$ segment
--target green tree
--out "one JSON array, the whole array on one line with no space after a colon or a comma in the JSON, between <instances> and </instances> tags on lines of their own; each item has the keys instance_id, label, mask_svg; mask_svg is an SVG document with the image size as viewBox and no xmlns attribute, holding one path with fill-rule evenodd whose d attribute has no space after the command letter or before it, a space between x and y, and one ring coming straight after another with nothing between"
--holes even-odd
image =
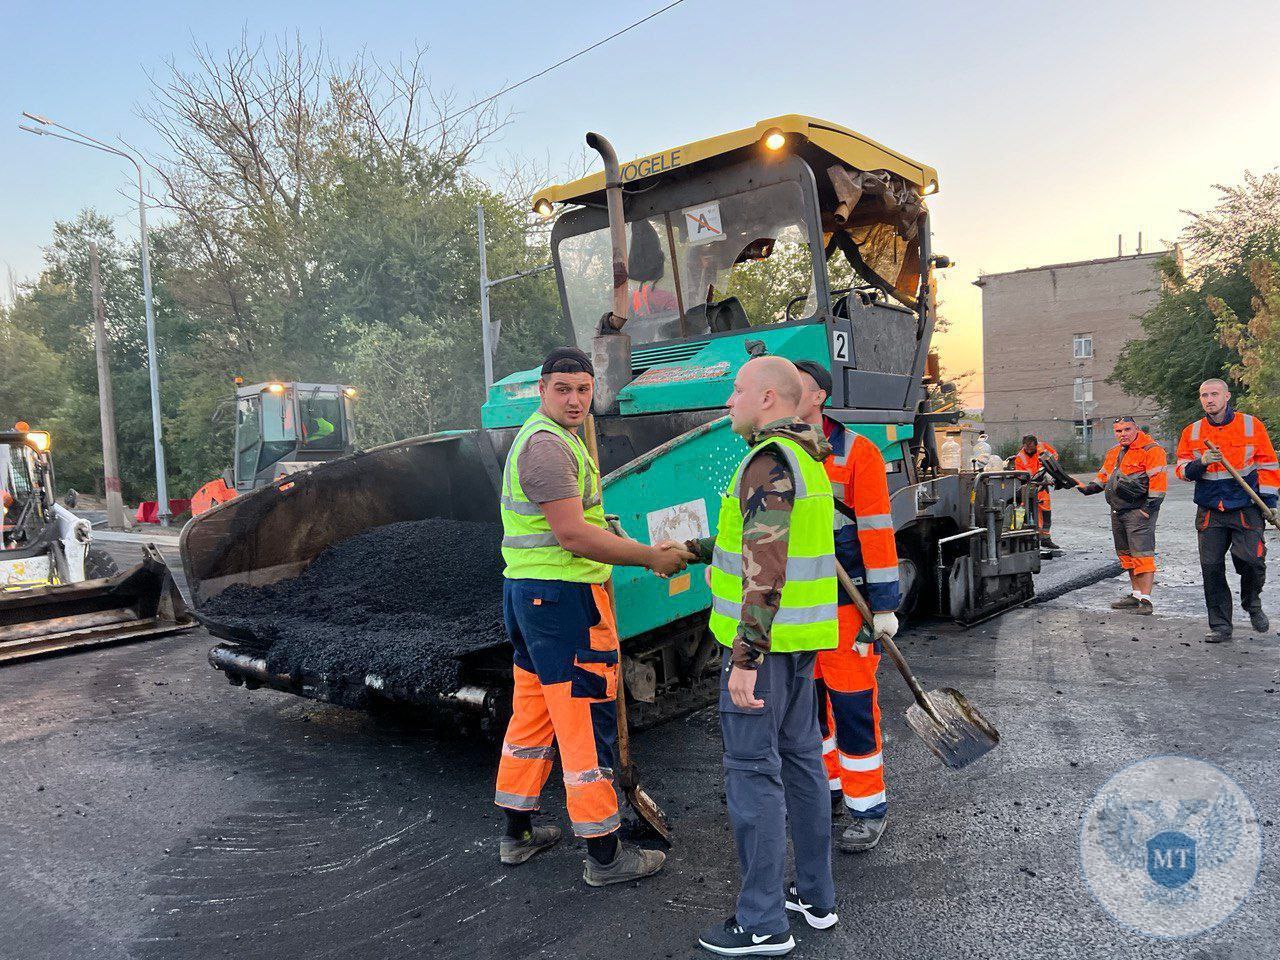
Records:
<instances>
[{"instance_id":1,"label":"green tree","mask_svg":"<svg viewBox=\"0 0 1280 960\"><path fill-rule=\"evenodd\" d=\"M1220 315L1245 316L1258 289L1249 271L1254 260L1275 261L1280 250L1280 174L1246 175L1241 186L1218 186L1219 201L1205 213L1187 213L1188 223L1180 237L1191 268L1186 270L1173 256L1160 261L1161 286L1158 300L1141 319L1144 339L1130 341L1122 350L1111 379L1131 395L1151 398L1164 412L1161 424L1163 431L1175 437L1184 425L1202 415L1198 400L1198 385L1207 378L1231 376L1240 366L1239 343L1219 336L1219 316L1211 304L1217 304ZM1250 383L1242 383L1236 402L1247 405Z\"/></svg>"},{"instance_id":2,"label":"green tree","mask_svg":"<svg viewBox=\"0 0 1280 960\"><path fill-rule=\"evenodd\" d=\"M1257 292L1251 299L1250 308L1254 316L1247 320L1241 320L1235 311L1224 301L1212 297L1208 303L1218 320L1218 338L1223 345L1238 354L1241 359L1228 370L1231 378L1247 387L1247 395L1236 403L1240 408L1257 415L1270 425L1280 424L1280 259L1256 259L1250 265L1250 278Z\"/></svg>"}]
</instances>

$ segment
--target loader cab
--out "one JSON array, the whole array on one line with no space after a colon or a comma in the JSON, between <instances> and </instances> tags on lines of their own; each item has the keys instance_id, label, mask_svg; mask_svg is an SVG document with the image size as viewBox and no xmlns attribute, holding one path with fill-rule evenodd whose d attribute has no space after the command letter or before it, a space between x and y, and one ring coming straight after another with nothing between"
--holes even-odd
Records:
<instances>
[{"instance_id":1,"label":"loader cab","mask_svg":"<svg viewBox=\"0 0 1280 960\"><path fill-rule=\"evenodd\" d=\"M28 546L47 524L53 507L52 466L48 455L49 435L42 431L0 431L0 549L15 550Z\"/></svg>"},{"instance_id":2,"label":"loader cab","mask_svg":"<svg viewBox=\"0 0 1280 960\"><path fill-rule=\"evenodd\" d=\"M237 492L245 492L312 464L351 452L354 448L354 387L338 384L317 384L274 381L238 387L236 394L235 450L233 464L234 485Z\"/></svg>"}]
</instances>

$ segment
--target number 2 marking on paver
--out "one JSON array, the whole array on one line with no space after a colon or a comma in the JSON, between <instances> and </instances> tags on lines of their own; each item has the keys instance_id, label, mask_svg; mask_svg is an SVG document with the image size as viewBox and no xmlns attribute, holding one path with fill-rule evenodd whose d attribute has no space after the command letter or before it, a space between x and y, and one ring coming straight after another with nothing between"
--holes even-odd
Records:
<instances>
[{"instance_id":1,"label":"number 2 marking on paver","mask_svg":"<svg viewBox=\"0 0 1280 960\"><path fill-rule=\"evenodd\" d=\"M841 361L849 361L849 333L838 330L833 332L833 346L832 350L834 359Z\"/></svg>"}]
</instances>

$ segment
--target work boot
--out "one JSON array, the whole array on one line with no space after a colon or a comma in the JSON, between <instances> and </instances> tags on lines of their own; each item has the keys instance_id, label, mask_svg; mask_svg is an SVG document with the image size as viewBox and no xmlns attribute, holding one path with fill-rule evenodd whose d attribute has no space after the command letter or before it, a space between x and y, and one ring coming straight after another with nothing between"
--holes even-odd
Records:
<instances>
[{"instance_id":1,"label":"work boot","mask_svg":"<svg viewBox=\"0 0 1280 960\"><path fill-rule=\"evenodd\" d=\"M834 925L838 922L838 915L834 908L820 908L806 902L799 896L797 886L793 883L788 886L785 901L786 910L801 913L810 927L817 929L827 929Z\"/></svg>"},{"instance_id":2,"label":"work boot","mask_svg":"<svg viewBox=\"0 0 1280 960\"><path fill-rule=\"evenodd\" d=\"M851 824L842 833L838 842L838 846L843 852L854 853L867 851L875 847L881 839L887 823L887 816L875 819L856 817L851 818Z\"/></svg>"},{"instance_id":3,"label":"work boot","mask_svg":"<svg viewBox=\"0 0 1280 960\"><path fill-rule=\"evenodd\" d=\"M1229 630L1225 631L1215 630L1211 630L1205 635L1204 642L1209 643L1220 643L1232 640L1232 632Z\"/></svg>"},{"instance_id":4,"label":"work boot","mask_svg":"<svg viewBox=\"0 0 1280 960\"><path fill-rule=\"evenodd\" d=\"M613 861L607 864L601 864L588 854L584 864L583 880L589 885L596 887L642 879L658 872L664 865L667 856L664 852L636 847L621 845Z\"/></svg>"},{"instance_id":5,"label":"work boot","mask_svg":"<svg viewBox=\"0 0 1280 960\"><path fill-rule=\"evenodd\" d=\"M1056 551L1061 549L1052 539L1049 535L1045 534L1040 540L1040 544L1043 549L1053 550Z\"/></svg>"},{"instance_id":6,"label":"work boot","mask_svg":"<svg viewBox=\"0 0 1280 960\"><path fill-rule=\"evenodd\" d=\"M1250 621L1254 630L1259 633L1267 633L1270 628L1270 623L1269 618L1259 607L1257 610L1249 611Z\"/></svg>"},{"instance_id":7,"label":"work boot","mask_svg":"<svg viewBox=\"0 0 1280 960\"><path fill-rule=\"evenodd\" d=\"M699 945L719 955L728 956L776 956L788 953L795 947L795 941L789 932L778 934L757 934L747 931L739 925L735 917L730 917L722 924L717 923L708 928L699 938Z\"/></svg>"},{"instance_id":8,"label":"work boot","mask_svg":"<svg viewBox=\"0 0 1280 960\"><path fill-rule=\"evenodd\" d=\"M1116 610L1135 609L1139 606L1138 598L1131 593L1127 593L1112 603L1110 608Z\"/></svg>"},{"instance_id":9,"label":"work boot","mask_svg":"<svg viewBox=\"0 0 1280 960\"><path fill-rule=\"evenodd\" d=\"M1152 599L1147 598L1141 598L1138 601L1136 610L1134 612L1139 615L1152 615L1154 611Z\"/></svg>"},{"instance_id":10,"label":"work boot","mask_svg":"<svg viewBox=\"0 0 1280 960\"><path fill-rule=\"evenodd\" d=\"M500 861L506 865L518 865L525 862L541 851L555 845L561 839L563 831L560 827L551 825L533 827L520 838L502 837L500 844Z\"/></svg>"}]
</instances>

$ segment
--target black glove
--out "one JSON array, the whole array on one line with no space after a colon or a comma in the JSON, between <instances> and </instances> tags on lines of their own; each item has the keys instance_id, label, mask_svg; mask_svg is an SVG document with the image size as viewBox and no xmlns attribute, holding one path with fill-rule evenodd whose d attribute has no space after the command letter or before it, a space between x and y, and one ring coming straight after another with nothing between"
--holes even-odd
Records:
<instances>
[{"instance_id":1,"label":"black glove","mask_svg":"<svg viewBox=\"0 0 1280 960\"><path fill-rule=\"evenodd\" d=\"M1148 479L1145 473L1134 475L1120 475L1115 481L1115 489L1118 496L1127 502L1137 505L1145 503L1148 492Z\"/></svg>"}]
</instances>

